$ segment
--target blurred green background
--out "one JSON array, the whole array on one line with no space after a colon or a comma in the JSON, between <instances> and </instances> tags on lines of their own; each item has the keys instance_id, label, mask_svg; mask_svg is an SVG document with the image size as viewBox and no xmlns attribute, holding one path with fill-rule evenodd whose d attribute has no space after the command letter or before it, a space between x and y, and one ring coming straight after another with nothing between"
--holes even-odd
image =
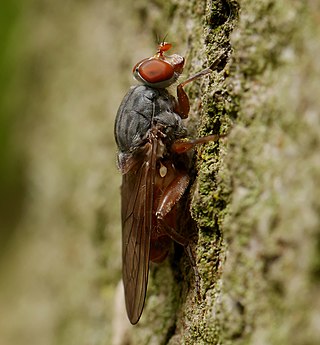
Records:
<instances>
[{"instance_id":1,"label":"blurred green background","mask_svg":"<svg viewBox=\"0 0 320 345\"><path fill-rule=\"evenodd\" d=\"M154 43L149 32L143 29L145 1L84 1L12 0L1 5L0 18L0 89L0 311L0 345L39 344L105 344L110 342L114 291L121 274L120 250L119 197L120 176L116 168L116 150L113 138L113 122L120 101L132 82L131 69L135 62L153 52Z\"/></svg>"},{"instance_id":2,"label":"blurred green background","mask_svg":"<svg viewBox=\"0 0 320 345\"><path fill-rule=\"evenodd\" d=\"M1 212L0 227L1 225L0 242L3 246L12 234L11 228L21 210L22 201L24 192L23 189L24 182L23 169L23 164L20 153L17 146L13 141L13 131L18 119L18 104L17 99L21 94L17 92L14 84L17 78L16 71L16 60L18 56L17 52L18 48L16 42L12 42L12 37L19 21L19 1L14 1L3 5L0 14L0 40L1 44L0 65L0 156L0 160Z\"/></svg>"}]
</instances>

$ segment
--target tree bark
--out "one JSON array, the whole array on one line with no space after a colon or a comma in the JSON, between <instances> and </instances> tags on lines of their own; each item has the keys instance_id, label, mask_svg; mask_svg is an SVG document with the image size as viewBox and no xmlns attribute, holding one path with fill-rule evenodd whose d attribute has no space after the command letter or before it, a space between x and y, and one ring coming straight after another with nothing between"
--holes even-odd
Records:
<instances>
[{"instance_id":1,"label":"tree bark","mask_svg":"<svg viewBox=\"0 0 320 345\"><path fill-rule=\"evenodd\" d=\"M215 133L228 133L227 137L216 143L205 145L197 150L197 176L190 193L192 201L191 212L198 225L197 263L201 278L201 300L197 301L193 278L187 261L182 259L176 267L177 256L171 256L171 265L152 268L148 297L143 318L131 334L131 344L314 344L320 342L319 323L319 213L320 180L319 152L319 86L316 75L319 70L318 56L319 48L318 5L314 2L262 1L179 1L172 17L172 27L178 38L188 42L186 74L190 74L209 64L222 50L231 46L230 60L224 70L194 84L188 90L192 104L190 127L199 121L199 110L201 105L201 118L198 132L199 136Z\"/></svg>"},{"instance_id":2,"label":"tree bark","mask_svg":"<svg viewBox=\"0 0 320 345\"><path fill-rule=\"evenodd\" d=\"M319 65L320 45L319 6L316 1L268 0L183 0L91 1L87 3L76 1L44 3L38 0L30 0L20 13L20 21L11 38L16 40L9 50L17 63L17 70L12 75L10 106L16 115L8 130L14 153L20 155L17 174L18 184L8 187L18 207L6 213L6 242L0 258L0 301L1 307L0 344L110 344L114 345L189 344L255 344L320 344L320 259L320 186L320 135ZM165 263L151 266L147 298L142 318L136 326L129 326L123 310L123 295L120 282L121 273L119 192L120 176L115 167L116 148L113 142L113 121L119 103L132 82L130 69L138 61L153 54L156 43L151 39L157 35L163 37L165 33L175 52L186 56L185 78L207 66L225 49L229 54L225 68L187 86L191 104L188 127L192 136L197 137L215 133L228 134L224 139L198 147L195 151L193 182L187 197L192 218L180 231L192 235L200 277L200 301L197 297L193 273L189 262L181 247L175 245Z\"/></svg>"}]
</instances>

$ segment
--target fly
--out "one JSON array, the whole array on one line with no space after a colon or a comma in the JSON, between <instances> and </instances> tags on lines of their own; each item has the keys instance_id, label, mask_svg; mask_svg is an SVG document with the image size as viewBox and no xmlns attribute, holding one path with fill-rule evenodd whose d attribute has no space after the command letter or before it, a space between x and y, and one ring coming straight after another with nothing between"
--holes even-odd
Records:
<instances>
[{"instance_id":1,"label":"fly","mask_svg":"<svg viewBox=\"0 0 320 345\"><path fill-rule=\"evenodd\" d=\"M176 98L169 93L167 88L177 81L183 70L185 61L183 57L177 54L169 55L164 54L172 47L170 43L162 42L154 56L144 59L135 65L133 69L134 77L142 84L130 88L123 100L118 110L115 122L115 138L118 148L118 166L122 176L121 199L122 243L122 272L125 295L126 310L131 323L136 324L139 320L143 310L147 287L150 261L160 263L166 258L172 240L183 246L190 259L195 271L196 280L199 279L189 240L178 232L177 215L177 206L189 184L190 179L188 171L188 157L187 152L196 145L218 140L220 136L214 135L186 141L187 131L183 124L182 120L188 117L190 108L188 96L184 90L185 85L215 70L222 60L226 58L226 53L222 54L207 68L194 75L178 85Z\"/></svg>"}]
</instances>

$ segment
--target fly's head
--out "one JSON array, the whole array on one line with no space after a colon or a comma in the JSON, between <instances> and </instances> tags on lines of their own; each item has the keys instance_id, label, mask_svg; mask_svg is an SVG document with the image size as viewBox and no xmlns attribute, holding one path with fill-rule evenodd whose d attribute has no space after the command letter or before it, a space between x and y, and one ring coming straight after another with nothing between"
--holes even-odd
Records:
<instances>
[{"instance_id":1,"label":"fly's head","mask_svg":"<svg viewBox=\"0 0 320 345\"><path fill-rule=\"evenodd\" d=\"M177 54L170 55L165 55L165 52L169 50L172 46L171 43L163 42L159 44L157 52L154 56L142 60L135 65L133 69L133 73L135 78L139 81L146 85L156 88L166 88L172 84L178 79L181 74L183 70L184 64L184 58Z\"/></svg>"}]
</instances>

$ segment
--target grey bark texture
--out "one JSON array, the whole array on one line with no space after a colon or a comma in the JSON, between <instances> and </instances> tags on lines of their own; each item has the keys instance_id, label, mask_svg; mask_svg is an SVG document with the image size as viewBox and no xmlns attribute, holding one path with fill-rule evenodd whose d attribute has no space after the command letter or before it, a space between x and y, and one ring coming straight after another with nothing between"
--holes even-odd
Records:
<instances>
[{"instance_id":1,"label":"grey bark texture","mask_svg":"<svg viewBox=\"0 0 320 345\"><path fill-rule=\"evenodd\" d=\"M0 344L39 344L100 344L123 345L194 344L315 345L320 343L320 83L320 9L318 1L266 0L202 0L138 1L45 2L34 0L24 5L11 38L13 42L5 53L13 56L18 66L12 74L6 109L16 114L10 121L10 142L15 172L11 190L10 209L1 220L5 230L1 235L0 279ZM120 177L115 166L116 149L113 140L113 122L118 105L131 83L131 68L139 60L154 53L154 35L163 36L167 33L174 51L186 56L185 78L207 66L226 48L231 52L224 70L197 81L186 88L192 105L188 125L193 136L221 133L229 134L218 142L196 148L193 181L189 191L190 211L194 222L185 223L180 230L192 235L201 281L201 299L197 299L193 274L187 258L179 246L174 246L168 259L162 265L152 265L144 314L137 326L130 326L123 311L123 294L120 283L121 273L119 193Z\"/></svg>"}]
</instances>

